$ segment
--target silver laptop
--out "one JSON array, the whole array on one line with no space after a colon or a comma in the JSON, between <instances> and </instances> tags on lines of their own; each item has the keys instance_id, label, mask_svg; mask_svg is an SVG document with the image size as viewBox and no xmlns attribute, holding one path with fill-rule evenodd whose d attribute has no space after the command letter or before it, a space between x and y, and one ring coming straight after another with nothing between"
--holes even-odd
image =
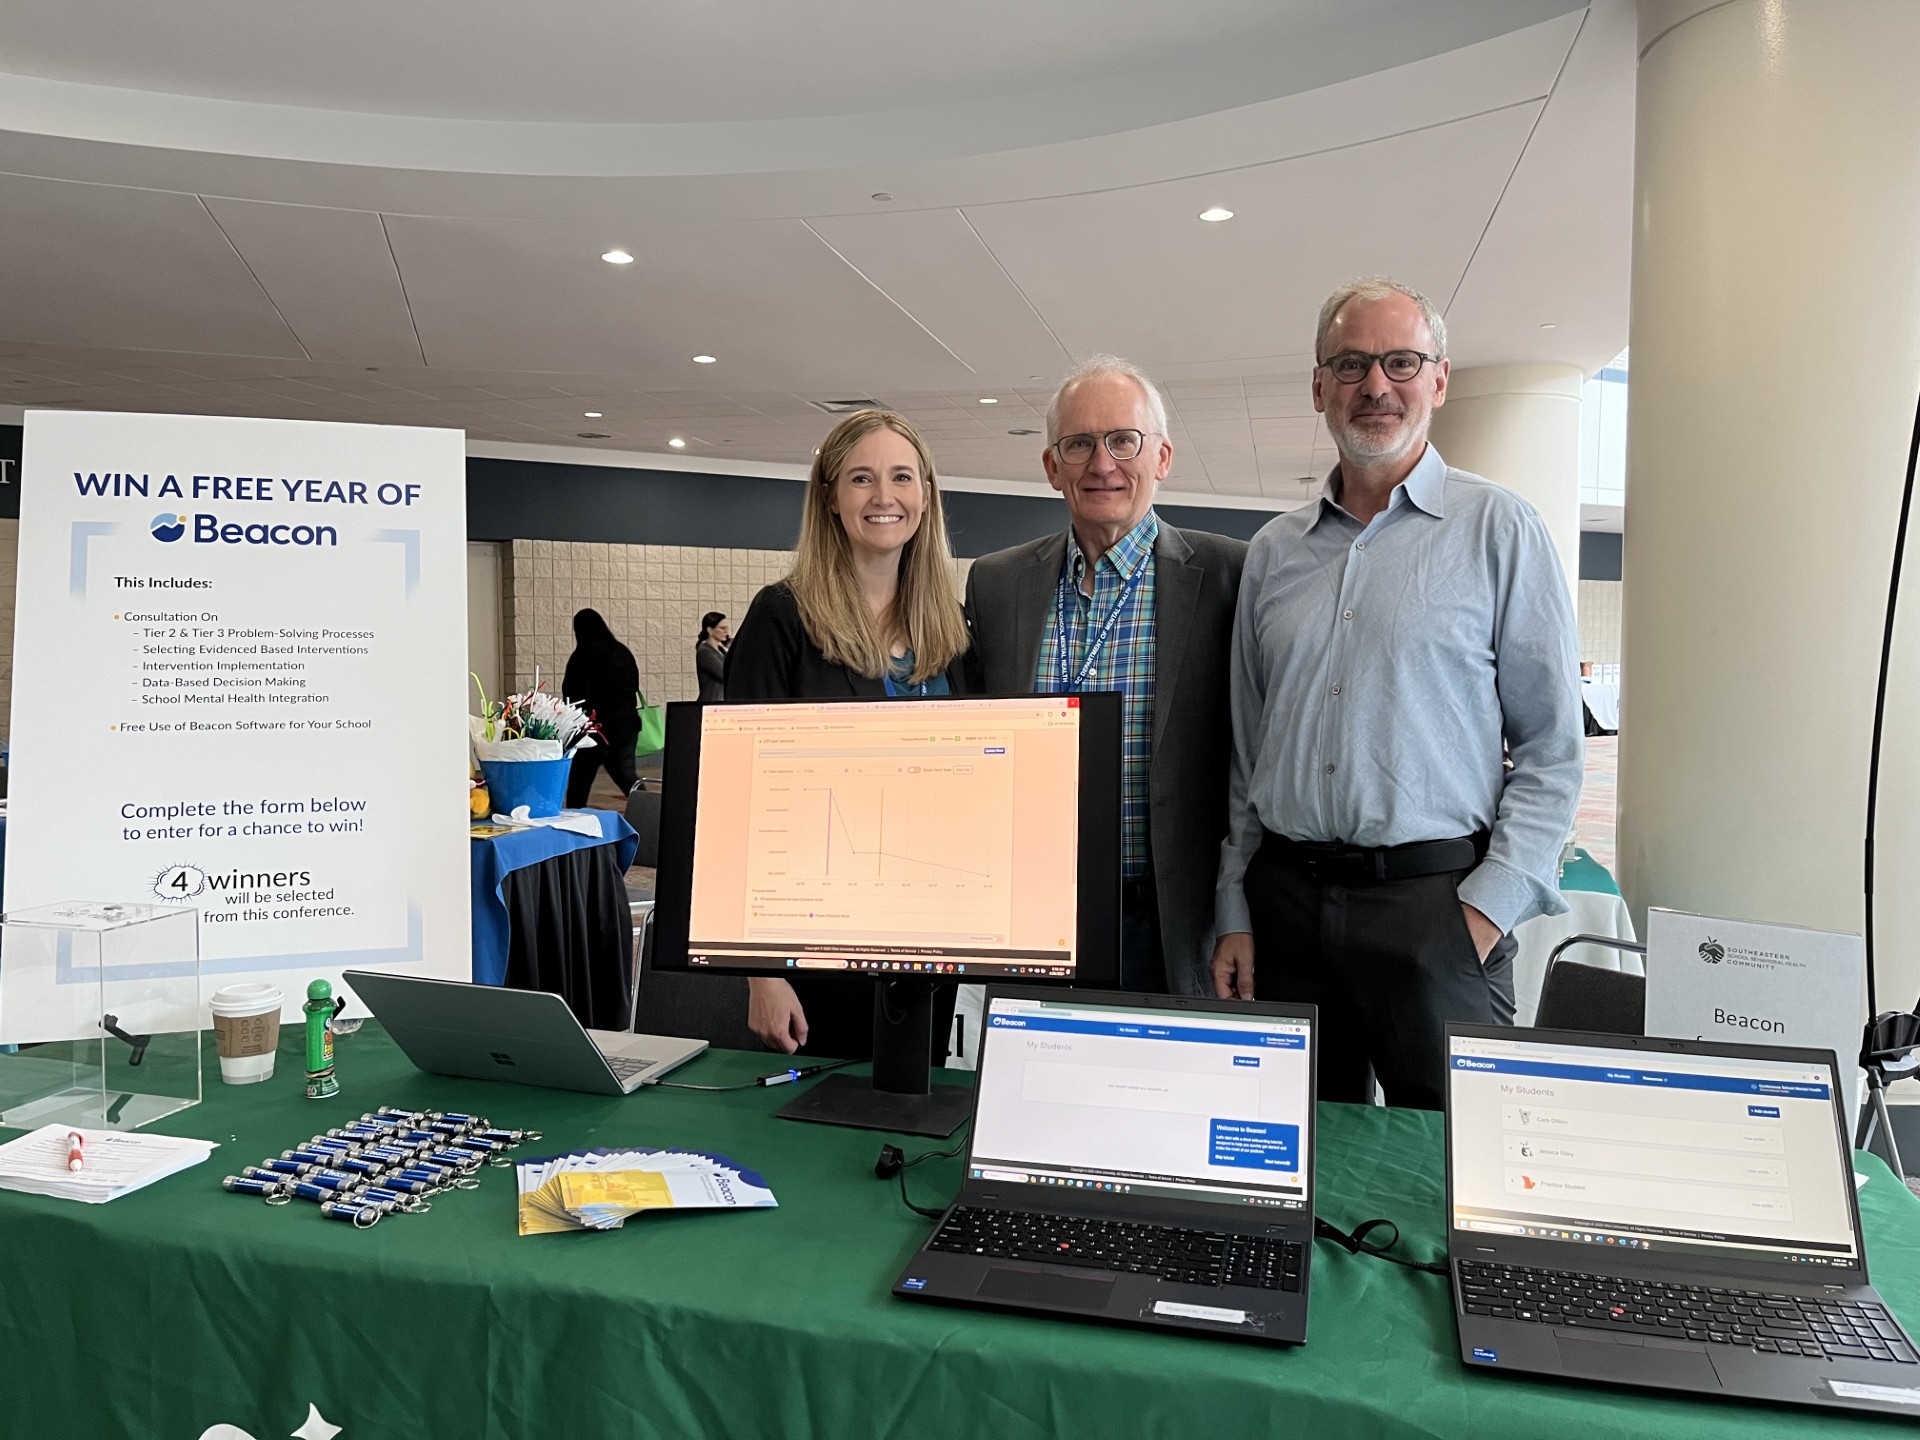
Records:
<instances>
[{"instance_id":1,"label":"silver laptop","mask_svg":"<svg viewBox=\"0 0 1920 1440\"><path fill-rule=\"evenodd\" d=\"M1306 1340L1310 1249L1313 1237L1314 1007L1092 991L990 987L986 995L973 1126L962 1191L893 1286L894 1294L1293 1345Z\"/></svg>"},{"instance_id":2,"label":"silver laptop","mask_svg":"<svg viewBox=\"0 0 1920 1440\"><path fill-rule=\"evenodd\" d=\"M1831 1051L1455 1025L1449 1027L1448 1164L1449 1248L1462 1361L1476 1368L1920 1417L1920 1353L1869 1281L1835 1062Z\"/></svg>"},{"instance_id":3,"label":"silver laptop","mask_svg":"<svg viewBox=\"0 0 1920 1440\"><path fill-rule=\"evenodd\" d=\"M709 1048L704 1040L585 1029L558 994L350 969L343 976L414 1065L430 1073L603 1094L627 1094L658 1079Z\"/></svg>"}]
</instances>

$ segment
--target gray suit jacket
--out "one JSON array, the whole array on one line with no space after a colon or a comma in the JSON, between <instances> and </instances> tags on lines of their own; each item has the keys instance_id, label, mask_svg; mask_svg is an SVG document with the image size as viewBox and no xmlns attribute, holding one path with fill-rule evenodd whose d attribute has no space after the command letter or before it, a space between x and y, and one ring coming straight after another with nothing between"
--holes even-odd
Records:
<instances>
[{"instance_id":1,"label":"gray suit jacket","mask_svg":"<svg viewBox=\"0 0 1920 1440\"><path fill-rule=\"evenodd\" d=\"M1176 994L1209 995L1215 889L1221 844L1227 832L1229 772L1233 743L1228 689L1231 639L1246 542L1201 531L1180 530L1162 520L1155 548L1155 701L1149 775L1149 836L1168 986ZM969 571L966 607L987 695L1031 693L1044 627L1049 621L1067 549L1064 532L977 559Z\"/></svg>"}]
</instances>

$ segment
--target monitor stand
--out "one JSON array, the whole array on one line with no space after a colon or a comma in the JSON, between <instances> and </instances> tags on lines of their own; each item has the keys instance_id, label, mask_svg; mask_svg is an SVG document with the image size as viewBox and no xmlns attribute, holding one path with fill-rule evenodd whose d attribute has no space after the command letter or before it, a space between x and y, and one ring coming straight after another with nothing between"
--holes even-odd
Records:
<instances>
[{"instance_id":1,"label":"monitor stand","mask_svg":"<svg viewBox=\"0 0 1920 1440\"><path fill-rule=\"evenodd\" d=\"M835 1074L816 1083L777 1112L780 1118L939 1138L951 1136L972 1114L974 1095L970 1088L930 1085L933 983L927 979L875 977L872 1078Z\"/></svg>"}]
</instances>

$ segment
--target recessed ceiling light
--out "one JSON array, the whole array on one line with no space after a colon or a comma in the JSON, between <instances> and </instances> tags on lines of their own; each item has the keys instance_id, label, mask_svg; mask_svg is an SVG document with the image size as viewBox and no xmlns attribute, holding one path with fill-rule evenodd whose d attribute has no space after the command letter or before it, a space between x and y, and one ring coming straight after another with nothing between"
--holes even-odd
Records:
<instances>
[{"instance_id":1,"label":"recessed ceiling light","mask_svg":"<svg viewBox=\"0 0 1920 1440\"><path fill-rule=\"evenodd\" d=\"M1539 328L1546 330L1557 328L1557 324L1553 322L1544 322L1539 325Z\"/></svg>"},{"instance_id":2,"label":"recessed ceiling light","mask_svg":"<svg viewBox=\"0 0 1920 1440\"><path fill-rule=\"evenodd\" d=\"M593 411L583 412L583 418L594 419L603 418L603 412Z\"/></svg>"},{"instance_id":3,"label":"recessed ceiling light","mask_svg":"<svg viewBox=\"0 0 1920 1440\"><path fill-rule=\"evenodd\" d=\"M894 198L891 192L873 192L870 198L877 202L890 202Z\"/></svg>"},{"instance_id":4,"label":"recessed ceiling light","mask_svg":"<svg viewBox=\"0 0 1920 1440\"><path fill-rule=\"evenodd\" d=\"M682 449L686 448L687 442L683 437L675 436L669 438L668 443L671 448L678 449Z\"/></svg>"},{"instance_id":5,"label":"recessed ceiling light","mask_svg":"<svg viewBox=\"0 0 1920 1440\"><path fill-rule=\"evenodd\" d=\"M579 438L591 439L594 440L606 438L611 438L606 432L577 432Z\"/></svg>"},{"instance_id":6,"label":"recessed ceiling light","mask_svg":"<svg viewBox=\"0 0 1920 1440\"><path fill-rule=\"evenodd\" d=\"M991 405L999 403L997 397L981 397L977 403L984 405Z\"/></svg>"},{"instance_id":7,"label":"recessed ceiling light","mask_svg":"<svg viewBox=\"0 0 1920 1440\"><path fill-rule=\"evenodd\" d=\"M1214 223L1222 222L1233 218L1234 212L1224 207L1214 206L1200 212L1198 218L1205 222Z\"/></svg>"},{"instance_id":8,"label":"recessed ceiling light","mask_svg":"<svg viewBox=\"0 0 1920 1440\"><path fill-rule=\"evenodd\" d=\"M717 357L706 354L700 354L692 357L694 363L698 364L707 365L717 363Z\"/></svg>"},{"instance_id":9,"label":"recessed ceiling light","mask_svg":"<svg viewBox=\"0 0 1920 1440\"><path fill-rule=\"evenodd\" d=\"M1037 429L1027 428L1010 429L1007 433L1011 436L1030 436L1040 433Z\"/></svg>"},{"instance_id":10,"label":"recessed ceiling light","mask_svg":"<svg viewBox=\"0 0 1920 1440\"><path fill-rule=\"evenodd\" d=\"M603 253L601 257L606 263L617 265L627 265L634 262L634 257L628 252L623 249L615 248Z\"/></svg>"}]
</instances>

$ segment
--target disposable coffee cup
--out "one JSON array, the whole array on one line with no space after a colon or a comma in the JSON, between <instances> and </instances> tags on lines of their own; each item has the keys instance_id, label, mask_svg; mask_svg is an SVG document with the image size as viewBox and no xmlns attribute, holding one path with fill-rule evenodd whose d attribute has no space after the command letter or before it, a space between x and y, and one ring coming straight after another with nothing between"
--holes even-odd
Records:
<instances>
[{"instance_id":1,"label":"disposable coffee cup","mask_svg":"<svg viewBox=\"0 0 1920 1440\"><path fill-rule=\"evenodd\" d=\"M260 1083L272 1077L278 1043L283 996L280 988L266 982L235 984L216 991L210 1000L216 1041L223 1082L230 1084Z\"/></svg>"}]
</instances>

